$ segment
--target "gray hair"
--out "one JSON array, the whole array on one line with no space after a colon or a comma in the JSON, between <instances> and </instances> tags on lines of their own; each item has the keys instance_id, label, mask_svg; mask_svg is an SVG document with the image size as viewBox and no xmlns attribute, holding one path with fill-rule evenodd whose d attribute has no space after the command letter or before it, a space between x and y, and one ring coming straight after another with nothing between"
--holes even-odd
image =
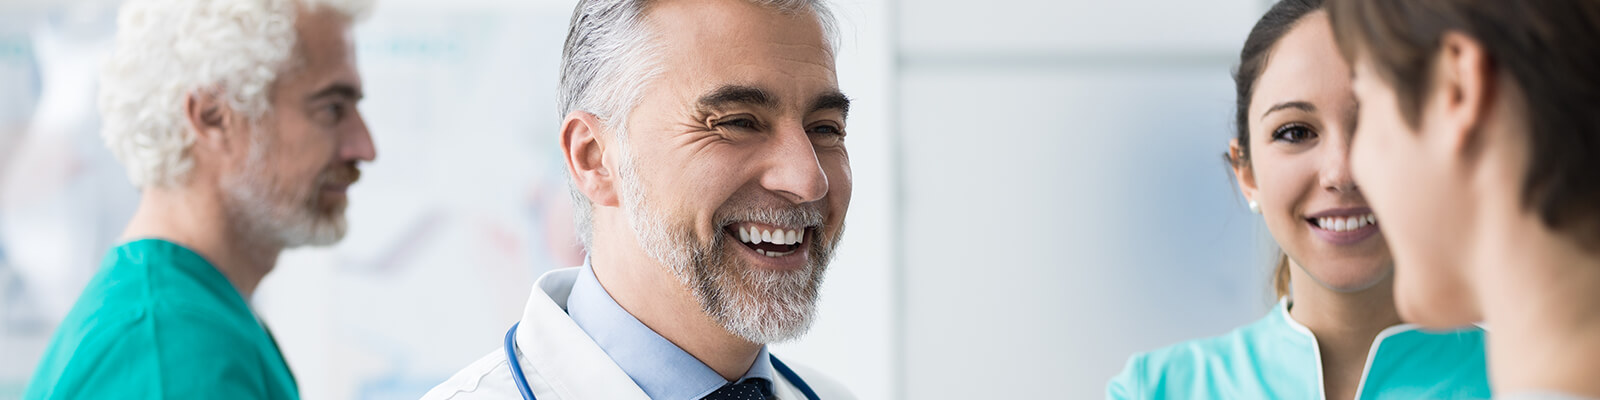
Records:
<instances>
[{"instance_id":1,"label":"gray hair","mask_svg":"<svg viewBox=\"0 0 1600 400\"><path fill-rule=\"evenodd\" d=\"M654 33L644 23L644 15L651 4L651 0L583 0L575 8L569 27L569 33L563 49L560 81L558 88L559 119L579 110L594 114L615 137L625 158L629 155L626 116L639 103L645 82L655 78L661 71ZM834 17L825 0L746 0L752 3L787 14L808 11L818 19L827 42L837 49L837 29ZM579 238L586 250L591 249L593 232L593 203L576 187L569 170L569 186L574 204L574 215Z\"/></svg>"}]
</instances>

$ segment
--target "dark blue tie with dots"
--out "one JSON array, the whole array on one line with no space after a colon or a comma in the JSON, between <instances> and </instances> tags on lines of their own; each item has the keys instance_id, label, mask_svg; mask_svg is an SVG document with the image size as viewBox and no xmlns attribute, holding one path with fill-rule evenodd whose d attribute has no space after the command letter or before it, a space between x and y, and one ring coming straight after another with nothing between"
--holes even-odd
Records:
<instances>
[{"instance_id":1,"label":"dark blue tie with dots","mask_svg":"<svg viewBox=\"0 0 1600 400\"><path fill-rule=\"evenodd\" d=\"M750 378L738 383L732 383L725 385L703 398L705 400L764 400L768 399L767 392L767 387L768 383L765 379L757 378Z\"/></svg>"}]
</instances>

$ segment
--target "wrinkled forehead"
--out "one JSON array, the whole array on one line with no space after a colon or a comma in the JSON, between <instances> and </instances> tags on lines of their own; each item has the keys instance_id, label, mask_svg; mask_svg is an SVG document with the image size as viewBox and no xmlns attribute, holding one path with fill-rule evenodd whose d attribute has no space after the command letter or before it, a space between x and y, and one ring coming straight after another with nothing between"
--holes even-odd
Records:
<instances>
[{"instance_id":1,"label":"wrinkled forehead","mask_svg":"<svg viewBox=\"0 0 1600 400\"><path fill-rule=\"evenodd\" d=\"M661 76L680 89L691 91L706 91L731 84L758 86L783 98L793 96L797 98L810 97L822 92L837 91L833 48L818 17L809 10L781 11L744 0L675 0L655 3L646 11L645 22L654 33L658 46Z\"/></svg>"}]
</instances>

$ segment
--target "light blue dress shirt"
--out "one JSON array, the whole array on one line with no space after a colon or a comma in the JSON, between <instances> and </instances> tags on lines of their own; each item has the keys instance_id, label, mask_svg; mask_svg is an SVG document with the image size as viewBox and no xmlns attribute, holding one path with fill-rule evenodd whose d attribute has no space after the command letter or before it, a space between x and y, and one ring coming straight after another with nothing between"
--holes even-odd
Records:
<instances>
[{"instance_id":1,"label":"light blue dress shirt","mask_svg":"<svg viewBox=\"0 0 1600 400\"><path fill-rule=\"evenodd\" d=\"M621 307L600 284L591 266L586 263L580 271L567 301L567 312L573 321L594 340L605 353L651 398L660 400L699 399L730 383L714 370L649 328ZM766 379L768 395L775 380L775 373L767 349L763 346L750 370L737 381L741 383L753 378Z\"/></svg>"}]
</instances>

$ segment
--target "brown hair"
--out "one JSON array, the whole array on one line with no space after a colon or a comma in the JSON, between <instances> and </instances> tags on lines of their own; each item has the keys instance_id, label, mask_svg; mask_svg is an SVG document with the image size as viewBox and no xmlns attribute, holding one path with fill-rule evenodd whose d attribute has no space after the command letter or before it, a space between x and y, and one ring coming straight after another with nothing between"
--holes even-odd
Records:
<instances>
[{"instance_id":1,"label":"brown hair","mask_svg":"<svg viewBox=\"0 0 1600 400\"><path fill-rule=\"evenodd\" d=\"M1272 281L1273 288L1276 298L1282 298L1287 296L1291 293L1290 282L1290 270L1291 266L1289 258L1286 253L1279 251L1278 260L1273 270Z\"/></svg>"},{"instance_id":2,"label":"brown hair","mask_svg":"<svg viewBox=\"0 0 1600 400\"><path fill-rule=\"evenodd\" d=\"M1240 148L1239 154L1224 154L1229 165L1249 167L1251 158L1248 123L1248 111L1257 82L1264 71L1273 49L1280 40L1284 36L1306 16L1323 8L1323 0L1282 0L1273 5L1254 26L1248 35L1241 51L1239 64L1233 75L1236 86L1235 122L1236 138ZM1273 289L1279 298L1289 295L1289 263L1287 255L1279 251L1273 275Z\"/></svg>"},{"instance_id":3,"label":"brown hair","mask_svg":"<svg viewBox=\"0 0 1600 400\"><path fill-rule=\"evenodd\" d=\"M1524 95L1531 153L1521 192L1522 207L1536 211L1544 224L1555 230L1575 234L1580 242L1600 241L1600 15L1600 0L1335 0L1330 5L1330 16L1341 51L1348 60L1370 62L1380 79L1393 86L1400 111L1407 124L1415 129L1431 81L1430 68L1436 60L1442 35L1453 31L1470 37L1484 45L1492 70L1515 81Z\"/></svg>"}]
</instances>

